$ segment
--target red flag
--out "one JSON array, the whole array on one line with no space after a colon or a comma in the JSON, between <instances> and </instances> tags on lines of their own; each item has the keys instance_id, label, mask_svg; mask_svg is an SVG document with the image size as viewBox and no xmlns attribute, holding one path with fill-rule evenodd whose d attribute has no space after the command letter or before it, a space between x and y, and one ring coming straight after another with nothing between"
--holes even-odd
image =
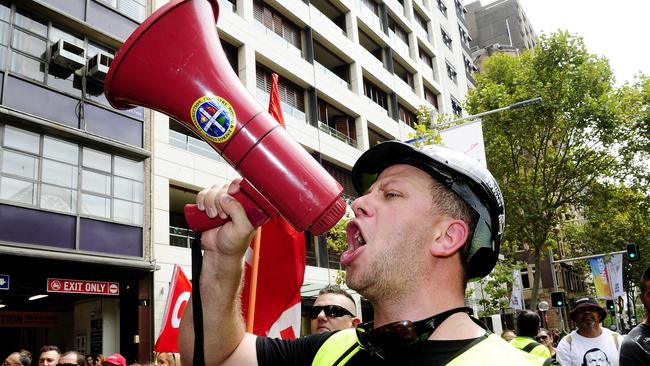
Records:
<instances>
[{"instance_id":1,"label":"red flag","mask_svg":"<svg viewBox=\"0 0 650 366\"><path fill-rule=\"evenodd\" d=\"M276 216L262 226L262 232L256 293L255 316L253 326L253 333L257 335L265 335L287 339L295 338L300 335L300 290L303 282L306 260L304 235L296 230L281 217ZM248 318L248 307L250 295L250 290L253 249L249 248L246 257L246 268L244 288L242 292L242 302L244 309L244 318Z\"/></svg>"},{"instance_id":2,"label":"red flag","mask_svg":"<svg viewBox=\"0 0 650 366\"><path fill-rule=\"evenodd\" d=\"M303 281L306 262L305 255L305 241L303 233L297 231L281 217L276 216L262 226L258 270L253 328L253 334L290 339L295 338L300 335L301 296L300 291ZM246 254L246 268L244 288L242 294L242 299L244 318L248 319L251 286L252 258L254 254L251 245ZM280 101L278 87L278 74L272 73L272 85L268 112L285 128Z\"/></svg>"},{"instance_id":3,"label":"red flag","mask_svg":"<svg viewBox=\"0 0 650 366\"><path fill-rule=\"evenodd\" d=\"M175 265L171 283L164 317L161 331L154 347L154 352L179 352L177 343L180 321L191 294L191 284L183 272L179 265Z\"/></svg>"},{"instance_id":4,"label":"red flag","mask_svg":"<svg viewBox=\"0 0 650 366\"><path fill-rule=\"evenodd\" d=\"M272 73L272 83L270 95L268 111L278 122L282 127L286 129L286 126L284 121L282 112L278 86L278 76L276 73Z\"/></svg>"}]
</instances>

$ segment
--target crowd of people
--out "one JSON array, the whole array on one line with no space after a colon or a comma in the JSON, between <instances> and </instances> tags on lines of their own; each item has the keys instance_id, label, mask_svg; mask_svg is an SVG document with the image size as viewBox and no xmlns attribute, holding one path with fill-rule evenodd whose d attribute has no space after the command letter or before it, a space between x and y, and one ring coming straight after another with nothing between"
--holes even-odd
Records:
<instances>
[{"instance_id":1,"label":"crowd of people","mask_svg":"<svg viewBox=\"0 0 650 366\"><path fill-rule=\"evenodd\" d=\"M616 333L601 327L604 309L592 298L577 299L570 317L579 327L556 343L556 333L539 328L539 317L533 312L523 312L518 335L508 332L504 337L512 338L510 343L491 333L464 305L464 291L468 281L482 278L489 274L497 261L505 223L504 202L499 186L487 169L462 153L434 145L417 148L395 141L386 141L372 147L363 153L352 168L352 183L360 196L350 204L355 217L347 226L348 250L341 255L341 265L345 268L347 285L370 301L374 312L374 322L361 323L345 296L338 296L339 302L317 300L310 313L312 334L293 340L273 339L245 332L239 297L242 285L244 256L255 231L242 206L233 196L241 192L240 180L203 190L197 196L197 207L212 218L231 219L225 225L202 233L203 258L201 275L196 281L201 297L203 319L195 324L193 313L194 298L188 304L180 326L179 345L184 363L196 365L387 365L520 365L611 366L650 365L648 335L649 319L634 329L636 336L623 339ZM641 298L649 315L650 293L643 278L641 284ZM203 349L195 353L195 336L203 333Z\"/></svg>"},{"instance_id":2,"label":"crowd of people","mask_svg":"<svg viewBox=\"0 0 650 366\"><path fill-rule=\"evenodd\" d=\"M71 351L61 352L57 346L53 345L46 345L41 347L38 353L38 358L34 359L31 352L23 349L9 354L5 359L2 366L87 366L127 366L127 362L124 356L118 353L113 354L107 357L102 354L85 354L75 351ZM154 355L154 362L146 363L130 363L129 366L180 366L180 356L178 353L166 352L159 352Z\"/></svg>"},{"instance_id":3,"label":"crowd of people","mask_svg":"<svg viewBox=\"0 0 650 366\"><path fill-rule=\"evenodd\" d=\"M650 266L644 272L639 282L640 299L644 306L646 315L645 319L625 336L600 325L607 316L607 312L594 297L584 297L576 300L570 314L570 318L577 324L577 328L562 338L556 329L550 331L539 327L540 319L534 312L521 312L517 319L517 331L511 330L504 330L501 335L503 339L523 351L540 355L554 359L562 366L637 366L650 365Z\"/></svg>"}]
</instances>

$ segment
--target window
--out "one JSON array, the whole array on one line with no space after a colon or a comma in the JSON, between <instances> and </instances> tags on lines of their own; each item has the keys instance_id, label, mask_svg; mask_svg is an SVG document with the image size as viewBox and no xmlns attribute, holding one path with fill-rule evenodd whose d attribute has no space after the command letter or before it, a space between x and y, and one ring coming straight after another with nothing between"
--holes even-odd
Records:
<instances>
[{"instance_id":1,"label":"window","mask_svg":"<svg viewBox=\"0 0 650 366\"><path fill-rule=\"evenodd\" d=\"M143 225L144 181L144 163L92 149L50 136L42 135L7 125L0 125L0 132L3 138L0 150L0 200L43 209L76 215L90 216L135 225Z\"/></svg>"},{"instance_id":2,"label":"window","mask_svg":"<svg viewBox=\"0 0 650 366\"><path fill-rule=\"evenodd\" d=\"M280 100L290 106L300 111L305 112L304 90L301 88L282 77L279 77L278 85ZM256 74L257 88L270 95L272 80L272 72L261 65L257 63L256 68Z\"/></svg>"},{"instance_id":3,"label":"window","mask_svg":"<svg viewBox=\"0 0 650 366\"><path fill-rule=\"evenodd\" d=\"M460 0L454 0L454 4L456 9L456 12L460 19L465 19L465 14L466 10L462 4Z\"/></svg>"},{"instance_id":4,"label":"window","mask_svg":"<svg viewBox=\"0 0 650 366\"><path fill-rule=\"evenodd\" d=\"M140 23L146 18L146 0L97 0L101 3L116 10L118 12Z\"/></svg>"},{"instance_id":5,"label":"window","mask_svg":"<svg viewBox=\"0 0 650 366\"><path fill-rule=\"evenodd\" d=\"M101 51L110 55L114 55L115 51L110 48L99 45L89 38L69 30L62 26L43 19L20 8L16 8L12 28L10 22L10 8L0 5L0 11L4 15L0 16L0 69L4 70L8 69L13 73L49 86L78 98L82 97L82 88L85 88L87 98L107 106L109 105L103 94L103 85L84 75L62 65L53 58L53 50L59 40L63 40L81 50L80 59L85 60ZM81 82L85 77L86 83Z\"/></svg>"},{"instance_id":6,"label":"window","mask_svg":"<svg viewBox=\"0 0 650 366\"><path fill-rule=\"evenodd\" d=\"M437 4L438 8L442 14L446 17L447 17L447 8L444 2L444 0L437 0Z\"/></svg>"},{"instance_id":7,"label":"window","mask_svg":"<svg viewBox=\"0 0 650 366\"><path fill-rule=\"evenodd\" d=\"M428 22L423 15L421 15L419 11L414 8L414 12L413 12L415 20L416 23L418 28L422 31L424 36L428 36L428 26L427 24Z\"/></svg>"},{"instance_id":8,"label":"window","mask_svg":"<svg viewBox=\"0 0 650 366\"><path fill-rule=\"evenodd\" d=\"M432 91L425 87L424 90L424 95L426 100L438 110L439 110L438 101L438 95Z\"/></svg>"},{"instance_id":9,"label":"window","mask_svg":"<svg viewBox=\"0 0 650 366\"><path fill-rule=\"evenodd\" d=\"M417 119L416 114L411 111L402 105L398 103L399 119L399 120L403 122L409 126L414 128L417 122L418 122Z\"/></svg>"},{"instance_id":10,"label":"window","mask_svg":"<svg viewBox=\"0 0 650 366\"><path fill-rule=\"evenodd\" d=\"M414 84L414 77L412 72L410 71L400 63L395 60L394 65L394 74L398 76L401 80L408 84L411 88L411 90L413 90Z\"/></svg>"},{"instance_id":11,"label":"window","mask_svg":"<svg viewBox=\"0 0 650 366\"><path fill-rule=\"evenodd\" d=\"M457 83L457 73L454 67L447 61L446 62L446 69L448 77L455 83Z\"/></svg>"},{"instance_id":12,"label":"window","mask_svg":"<svg viewBox=\"0 0 650 366\"><path fill-rule=\"evenodd\" d=\"M377 86L368 80L369 79L364 78L364 93L366 96L385 110L388 111L388 100L387 93L382 90Z\"/></svg>"},{"instance_id":13,"label":"window","mask_svg":"<svg viewBox=\"0 0 650 366\"><path fill-rule=\"evenodd\" d=\"M474 66L473 62L468 59L465 55L463 55L463 59L466 73L469 75L476 71L476 67Z\"/></svg>"},{"instance_id":14,"label":"window","mask_svg":"<svg viewBox=\"0 0 650 366\"><path fill-rule=\"evenodd\" d=\"M521 269L520 272L522 280L522 286L524 289L531 288L532 281L534 278L535 269L534 265L528 265L528 266Z\"/></svg>"},{"instance_id":15,"label":"window","mask_svg":"<svg viewBox=\"0 0 650 366\"><path fill-rule=\"evenodd\" d=\"M433 69L433 57L431 56L425 51L420 47L419 50L419 54L420 58L426 65L432 69Z\"/></svg>"},{"instance_id":16,"label":"window","mask_svg":"<svg viewBox=\"0 0 650 366\"><path fill-rule=\"evenodd\" d=\"M301 48L300 29L293 24L267 5L257 1L254 4L254 16L256 20L267 28L275 33L300 50Z\"/></svg>"},{"instance_id":17,"label":"window","mask_svg":"<svg viewBox=\"0 0 650 366\"><path fill-rule=\"evenodd\" d=\"M471 39L467 32L463 27L463 26L459 24L458 26L461 42L462 44L468 48L470 47L470 43Z\"/></svg>"},{"instance_id":18,"label":"window","mask_svg":"<svg viewBox=\"0 0 650 366\"><path fill-rule=\"evenodd\" d=\"M452 40L448 33L442 28L441 27L441 33L443 42L451 51L452 49Z\"/></svg>"},{"instance_id":19,"label":"window","mask_svg":"<svg viewBox=\"0 0 650 366\"><path fill-rule=\"evenodd\" d=\"M450 96L451 100L451 104L452 108L454 114L460 117L462 114L462 107L460 103L457 99L452 96Z\"/></svg>"}]
</instances>

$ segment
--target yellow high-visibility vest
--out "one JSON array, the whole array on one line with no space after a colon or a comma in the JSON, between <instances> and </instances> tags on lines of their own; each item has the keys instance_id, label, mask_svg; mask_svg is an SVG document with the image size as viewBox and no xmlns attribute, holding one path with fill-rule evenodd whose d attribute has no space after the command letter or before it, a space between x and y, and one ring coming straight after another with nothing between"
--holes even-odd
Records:
<instances>
[{"instance_id":1,"label":"yellow high-visibility vest","mask_svg":"<svg viewBox=\"0 0 650 366\"><path fill-rule=\"evenodd\" d=\"M446 366L464 366L468 365L489 366L515 365L528 366L542 366L551 364L552 360L536 356L522 351L514 347L495 335L492 334L475 344L470 348L450 361ZM358 341L355 329L348 329L337 332L329 337L325 343L320 347L312 363L312 366L336 366L345 365L355 354L364 349Z\"/></svg>"}]
</instances>

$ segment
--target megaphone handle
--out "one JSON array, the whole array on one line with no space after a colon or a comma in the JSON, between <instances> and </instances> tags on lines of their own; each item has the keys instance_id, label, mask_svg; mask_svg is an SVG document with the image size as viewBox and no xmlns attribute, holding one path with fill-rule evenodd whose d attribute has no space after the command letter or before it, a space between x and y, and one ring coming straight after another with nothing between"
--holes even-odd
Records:
<instances>
[{"instance_id":1,"label":"megaphone handle","mask_svg":"<svg viewBox=\"0 0 650 366\"><path fill-rule=\"evenodd\" d=\"M246 180L242 180L240 191L232 196L242 204L248 218L254 227L262 226L272 215L277 215L277 212L265 198ZM213 218L209 218L205 212L198 209L197 204L186 204L184 208L185 221L190 229L196 232L203 232L221 226L231 219L222 219L218 217Z\"/></svg>"}]
</instances>

